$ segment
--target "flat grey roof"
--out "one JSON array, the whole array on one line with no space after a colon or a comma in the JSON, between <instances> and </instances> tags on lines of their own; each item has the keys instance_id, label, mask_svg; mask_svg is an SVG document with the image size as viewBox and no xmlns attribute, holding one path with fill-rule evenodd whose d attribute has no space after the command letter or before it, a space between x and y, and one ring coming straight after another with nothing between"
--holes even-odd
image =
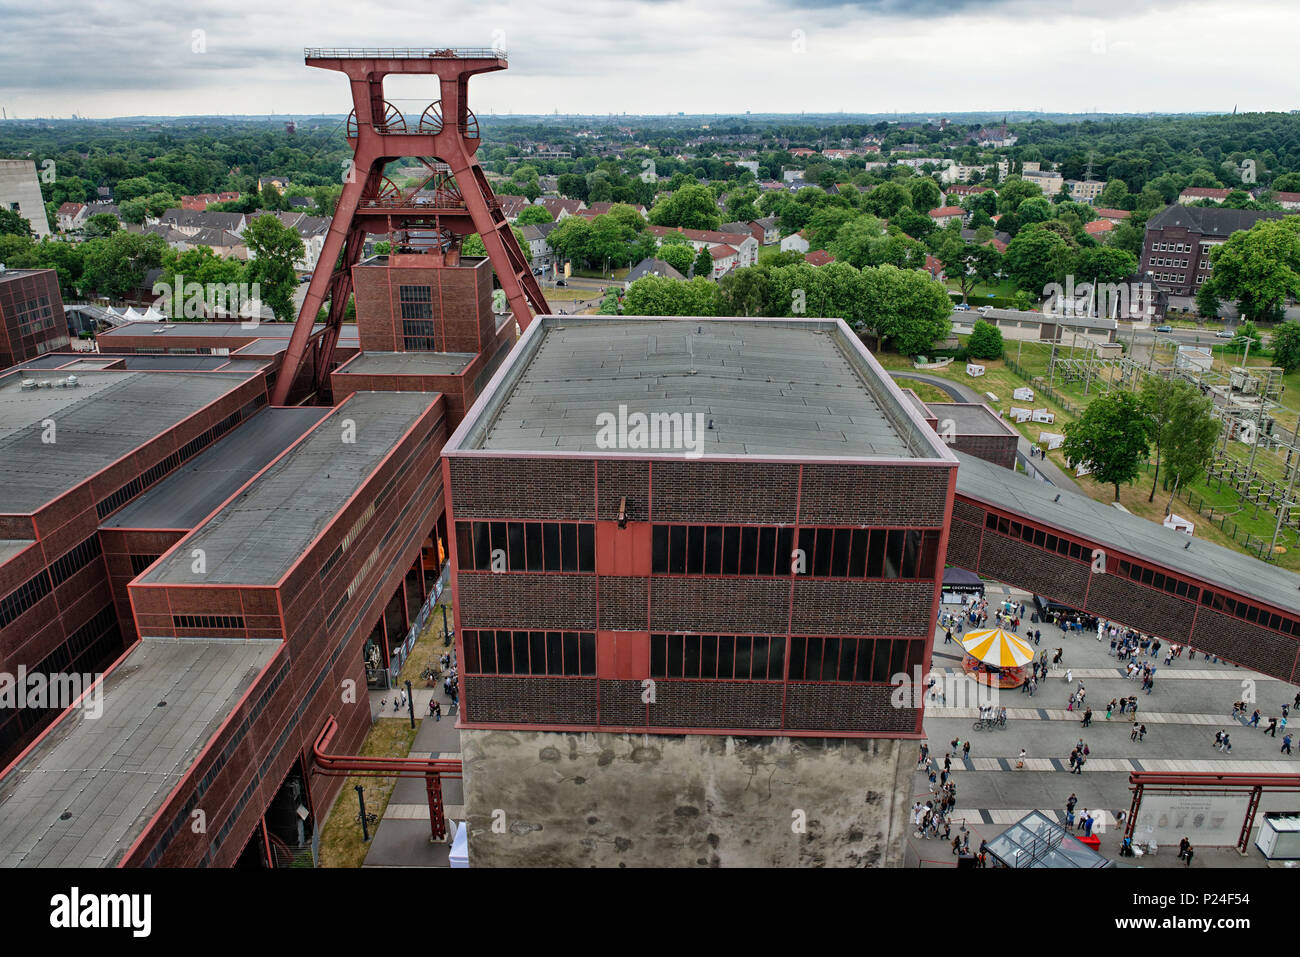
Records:
<instances>
[{"instance_id":1,"label":"flat grey roof","mask_svg":"<svg viewBox=\"0 0 1300 957\"><path fill-rule=\"evenodd\" d=\"M1020 435L1008 423L984 404L976 403L947 403L934 402L928 404L935 417L940 420L940 432L944 432L943 423L944 419L951 419L957 435L983 435L1016 436Z\"/></svg>"},{"instance_id":2,"label":"flat grey roof","mask_svg":"<svg viewBox=\"0 0 1300 957\"><path fill-rule=\"evenodd\" d=\"M103 522L101 527L149 529L192 529L297 439L321 421L330 411L329 407L313 408L264 408Z\"/></svg>"},{"instance_id":3,"label":"flat grey roof","mask_svg":"<svg viewBox=\"0 0 1300 957\"><path fill-rule=\"evenodd\" d=\"M193 321L166 322L135 321L119 327L99 333L98 338L148 335L163 342L169 337L195 337L278 338L287 340L291 336L294 327L294 323L262 322L247 327L239 322ZM313 326L313 333L324 329L324 324L318 323Z\"/></svg>"},{"instance_id":4,"label":"flat grey roof","mask_svg":"<svg viewBox=\"0 0 1300 957\"><path fill-rule=\"evenodd\" d=\"M239 356L274 356L287 350L289 343L288 338L260 338L240 348L233 354Z\"/></svg>"},{"instance_id":5,"label":"flat grey roof","mask_svg":"<svg viewBox=\"0 0 1300 957\"><path fill-rule=\"evenodd\" d=\"M149 441L251 378L255 372L167 372L87 371L76 373L77 388L60 388L57 383L67 380L67 373L36 370L0 377L0 514L24 514L32 512ZM26 379L54 383L54 387L23 391L21 381ZM53 443L42 440L52 433L41 423L54 420Z\"/></svg>"},{"instance_id":6,"label":"flat grey roof","mask_svg":"<svg viewBox=\"0 0 1300 957\"><path fill-rule=\"evenodd\" d=\"M906 398L923 418L931 418L932 414L926 403L922 401L913 389L905 386L901 386L902 392Z\"/></svg>"},{"instance_id":7,"label":"flat grey roof","mask_svg":"<svg viewBox=\"0 0 1300 957\"><path fill-rule=\"evenodd\" d=\"M120 665L104 677L100 717L80 708L64 714L39 743L0 783L0 867L108 867L116 865L280 646L281 642L187 639L143 639Z\"/></svg>"},{"instance_id":8,"label":"flat grey roof","mask_svg":"<svg viewBox=\"0 0 1300 957\"><path fill-rule=\"evenodd\" d=\"M1082 493L1044 483L961 452L955 452L960 463L957 475L957 495L964 495L1129 554L1183 574L1300 615L1300 576L1221 546L1167 528L1088 497Z\"/></svg>"},{"instance_id":9,"label":"flat grey roof","mask_svg":"<svg viewBox=\"0 0 1300 957\"><path fill-rule=\"evenodd\" d=\"M334 372L340 373L425 375L453 375L462 372L476 357L476 353L450 352L362 352Z\"/></svg>"},{"instance_id":10,"label":"flat grey roof","mask_svg":"<svg viewBox=\"0 0 1300 957\"><path fill-rule=\"evenodd\" d=\"M435 402L435 394L359 392L330 412L310 434L263 473L254 483L140 576L143 583L275 585L302 556L310 542L335 519L342 507L418 419ZM194 548L205 550L206 571L196 574L190 556ZM345 427L350 419L352 442L344 441Z\"/></svg>"},{"instance_id":11,"label":"flat grey roof","mask_svg":"<svg viewBox=\"0 0 1300 957\"><path fill-rule=\"evenodd\" d=\"M10 539L0 540L0 564L3 564L16 556L27 548L34 544L34 540L20 539L11 540Z\"/></svg>"},{"instance_id":12,"label":"flat grey roof","mask_svg":"<svg viewBox=\"0 0 1300 957\"><path fill-rule=\"evenodd\" d=\"M133 371L154 370L182 370L191 371L216 370L229 364L229 358L225 356L186 354L171 355L118 353L111 356L124 362L125 368Z\"/></svg>"},{"instance_id":13,"label":"flat grey roof","mask_svg":"<svg viewBox=\"0 0 1300 957\"><path fill-rule=\"evenodd\" d=\"M476 406L446 448L506 451L644 452L634 448L604 449L598 442L597 416L620 412L701 414L705 424L703 454L851 458L873 457L946 459L946 451L893 384L842 323L836 320L613 318L539 316L509 357L500 384ZM682 455L677 449L659 454Z\"/></svg>"}]
</instances>

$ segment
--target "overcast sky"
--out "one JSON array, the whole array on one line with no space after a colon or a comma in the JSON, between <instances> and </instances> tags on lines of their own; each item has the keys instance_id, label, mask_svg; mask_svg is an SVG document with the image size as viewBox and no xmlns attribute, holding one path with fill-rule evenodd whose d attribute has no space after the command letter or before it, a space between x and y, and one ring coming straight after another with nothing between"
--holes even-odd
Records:
<instances>
[{"instance_id":1,"label":"overcast sky","mask_svg":"<svg viewBox=\"0 0 1300 957\"><path fill-rule=\"evenodd\" d=\"M351 106L343 76L304 67L303 46L498 46L509 50L510 70L472 80L471 104L478 113L673 113L841 111L942 113L1010 109L1079 112L1285 110L1300 106L1295 97L1294 42L1300 31L1300 5L1293 0L1087 0L740 0L732 3L692 0L438 0L267 2L263 0L39 0L0 0L0 104L14 117L346 112ZM428 86L390 83L389 96L417 115L432 97Z\"/></svg>"}]
</instances>

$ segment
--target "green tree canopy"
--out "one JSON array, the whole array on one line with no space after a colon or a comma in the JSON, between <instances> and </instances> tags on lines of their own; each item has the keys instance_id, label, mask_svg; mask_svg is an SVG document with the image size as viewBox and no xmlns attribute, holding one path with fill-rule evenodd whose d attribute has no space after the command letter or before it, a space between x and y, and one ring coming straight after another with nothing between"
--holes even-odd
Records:
<instances>
[{"instance_id":1,"label":"green tree canopy","mask_svg":"<svg viewBox=\"0 0 1300 957\"><path fill-rule=\"evenodd\" d=\"M1120 498L1120 484L1131 484L1137 477L1141 464L1147 456L1153 426L1144 404L1137 394L1127 391L1119 391L1101 395L1091 401L1080 418L1065 426L1066 439L1063 446L1064 454L1069 465L1085 464L1099 482L1113 485L1116 502Z\"/></svg>"}]
</instances>

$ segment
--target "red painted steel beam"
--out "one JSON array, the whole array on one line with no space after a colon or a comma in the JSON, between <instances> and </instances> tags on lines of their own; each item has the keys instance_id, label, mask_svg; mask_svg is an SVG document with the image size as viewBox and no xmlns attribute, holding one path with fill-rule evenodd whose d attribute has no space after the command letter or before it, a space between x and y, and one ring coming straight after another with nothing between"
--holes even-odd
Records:
<instances>
[{"instance_id":1,"label":"red painted steel beam","mask_svg":"<svg viewBox=\"0 0 1300 957\"><path fill-rule=\"evenodd\" d=\"M464 230L470 225L480 234L516 321L523 330L530 324L533 312L544 314L551 310L475 156L480 142L476 121L466 102L469 76L506 69L506 57L493 51L438 49L307 49L306 65L340 72L348 76L354 108L347 131L355 149L351 174L342 192L286 352L271 400L274 405L285 405L306 358L317 315L327 299L331 302L324 333L320 337L315 375L317 388L327 382L347 300L352 292L352 268L359 260L366 232L378 225L379 207L364 208L363 203L375 201L383 188L383 171L388 161L402 157L435 158L449 168L465 206L454 211L455 225ZM428 74L437 75L440 89L439 110L434 118L421 117L421 128L412 131L384 98L383 77L395 74ZM384 217L404 218L404 212L394 207L381 210ZM409 215L429 217L432 211L416 207Z\"/></svg>"}]
</instances>

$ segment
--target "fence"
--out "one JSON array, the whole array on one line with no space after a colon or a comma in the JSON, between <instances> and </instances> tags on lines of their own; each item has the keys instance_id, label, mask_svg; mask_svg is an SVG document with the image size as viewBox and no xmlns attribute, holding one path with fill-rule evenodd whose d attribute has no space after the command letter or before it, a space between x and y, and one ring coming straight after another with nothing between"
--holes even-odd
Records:
<instances>
[{"instance_id":1,"label":"fence","mask_svg":"<svg viewBox=\"0 0 1300 957\"><path fill-rule=\"evenodd\" d=\"M1181 491L1174 496L1184 501L1201 516L1205 518L1236 543L1243 545L1246 551L1263 561L1274 561L1276 557L1271 550L1271 538L1262 538L1240 528L1235 520L1229 517L1236 512L1228 512L1206 501L1198 493ZM1219 514L1216 519L1216 508Z\"/></svg>"},{"instance_id":2,"label":"fence","mask_svg":"<svg viewBox=\"0 0 1300 957\"><path fill-rule=\"evenodd\" d=\"M1077 416L1082 413L1082 409L1045 383L1043 377L1029 372L1013 359L1008 356L1004 358L1005 366L1015 374L1033 386L1037 392L1047 397L1065 412L1072 415Z\"/></svg>"}]
</instances>

